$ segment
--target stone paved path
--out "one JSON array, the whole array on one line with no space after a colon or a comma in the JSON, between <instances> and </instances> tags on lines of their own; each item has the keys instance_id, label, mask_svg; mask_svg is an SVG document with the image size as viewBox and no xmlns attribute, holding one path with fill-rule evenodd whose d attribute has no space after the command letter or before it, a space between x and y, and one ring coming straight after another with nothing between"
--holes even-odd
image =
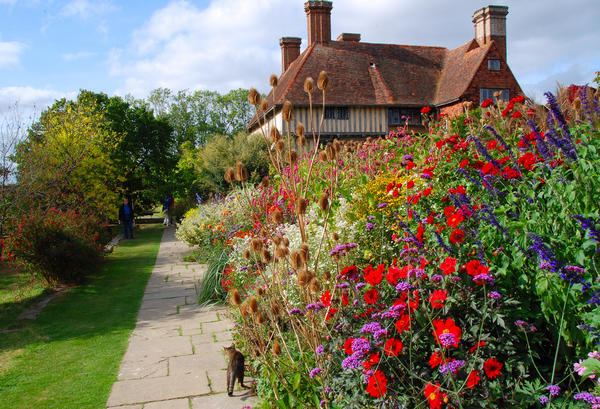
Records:
<instances>
[{"instance_id":1,"label":"stone paved path","mask_svg":"<svg viewBox=\"0 0 600 409\"><path fill-rule=\"evenodd\" d=\"M201 308L196 304L198 280L202 277L205 267L199 264L182 262L182 257L190 249L175 238L173 226L165 229L154 270L149 280L138 316L137 325L130 338L128 347L121 364L118 381L114 383L107 404L107 408L136 409L236 409L257 404L257 400L249 391L240 389L237 383L233 398L226 395L226 360L223 354L223 347L231 344L231 330L234 324L227 317L227 308Z\"/></svg>"}]
</instances>

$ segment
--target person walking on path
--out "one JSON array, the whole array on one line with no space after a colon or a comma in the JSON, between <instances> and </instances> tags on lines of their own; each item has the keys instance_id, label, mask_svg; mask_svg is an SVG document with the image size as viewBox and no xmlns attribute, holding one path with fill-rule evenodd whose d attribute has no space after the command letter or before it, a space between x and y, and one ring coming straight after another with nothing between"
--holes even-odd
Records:
<instances>
[{"instance_id":1,"label":"person walking on path","mask_svg":"<svg viewBox=\"0 0 600 409\"><path fill-rule=\"evenodd\" d=\"M174 217L174 199L172 194L170 194L164 199L163 206L163 212L165 213L165 217L164 224L167 226L172 225L170 224L175 224Z\"/></svg>"},{"instance_id":2,"label":"person walking on path","mask_svg":"<svg viewBox=\"0 0 600 409\"><path fill-rule=\"evenodd\" d=\"M127 239L134 239L133 232L133 226L134 214L132 206L129 203L128 198L124 198L122 204L119 209L119 223L123 223L124 233L124 237Z\"/></svg>"}]
</instances>

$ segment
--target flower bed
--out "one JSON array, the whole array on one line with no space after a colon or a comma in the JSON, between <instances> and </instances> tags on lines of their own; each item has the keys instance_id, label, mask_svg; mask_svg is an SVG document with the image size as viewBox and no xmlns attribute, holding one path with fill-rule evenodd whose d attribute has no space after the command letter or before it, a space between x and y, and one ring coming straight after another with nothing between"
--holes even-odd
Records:
<instances>
[{"instance_id":1,"label":"flower bed","mask_svg":"<svg viewBox=\"0 0 600 409\"><path fill-rule=\"evenodd\" d=\"M229 260L224 278L238 323L236 336L259 375L257 388L265 407L389 408L592 407L600 398L594 372L600 369L599 353L591 350L598 336L600 291L597 264L600 245L599 104L595 91L584 87L577 95L548 93L548 107L535 106L521 96L508 101L483 101L482 106L456 118L427 119L429 133L418 136L401 129L382 139L343 143L335 140L316 153L304 147L306 138L319 142L319 133L298 129L296 138L264 128L265 141L271 149L273 176L256 189L244 185L244 172L241 163L225 177L242 185L230 196L229 213L215 216L224 226L221 236L209 236L228 248ZM328 80L323 73L317 84L325 99ZM289 121L294 110L289 104L282 114ZM235 226L243 222L245 235L238 235ZM260 107L258 95L251 94L251 102ZM307 80L306 92L313 92L314 84Z\"/></svg>"}]
</instances>

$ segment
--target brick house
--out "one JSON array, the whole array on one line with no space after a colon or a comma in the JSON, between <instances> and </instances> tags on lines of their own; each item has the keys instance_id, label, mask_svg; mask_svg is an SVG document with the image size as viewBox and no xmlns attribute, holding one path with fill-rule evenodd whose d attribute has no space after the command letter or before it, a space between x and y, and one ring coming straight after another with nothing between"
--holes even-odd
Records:
<instances>
[{"instance_id":1,"label":"brick house","mask_svg":"<svg viewBox=\"0 0 600 409\"><path fill-rule=\"evenodd\" d=\"M454 50L440 47L363 43L360 34L342 33L334 42L331 38L331 17L332 1L308 1L304 4L308 22L308 47L300 54L301 39L296 37L284 37L280 39L282 55L282 70L277 86L267 97L268 108L261 116L265 115L268 122L282 130L281 109L286 99L294 104L294 122L290 129L295 129L297 122L302 122L310 132L311 127L308 113L309 99L303 88L304 80L310 76L316 81L320 71L325 70L329 75L330 83L326 96L325 119L321 135L325 138L380 136L406 123L413 126L421 125L421 109L429 105L435 112L451 115L462 113L465 100L478 104L500 90L505 100L523 93L506 62L506 18L508 6L487 6L476 11L472 16L476 36ZM247 126L250 132L260 131L256 115ZM313 93L313 99L320 101L321 91ZM320 118L321 112L319 107L315 112Z\"/></svg>"}]
</instances>

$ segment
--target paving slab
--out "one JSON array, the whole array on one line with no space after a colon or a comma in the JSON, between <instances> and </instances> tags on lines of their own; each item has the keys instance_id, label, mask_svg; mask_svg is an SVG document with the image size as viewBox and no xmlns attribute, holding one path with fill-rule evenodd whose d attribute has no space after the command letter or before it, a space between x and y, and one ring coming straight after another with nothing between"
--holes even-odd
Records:
<instances>
[{"instance_id":1,"label":"paving slab","mask_svg":"<svg viewBox=\"0 0 600 409\"><path fill-rule=\"evenodd\" d=\"M136 326L130 337L128 348L123 358L117 380L113 385L106 408L117 409L187 409L191 408L240 409L245 406L255 406L259 400L248 391L237 386L233 398L226 395L226 361L222 348L231 344L233 323L230 319L228 307L199 307L196 301L199 284L207 266L181 262L182 257L189 252L189 248L174 238L174 228L165 228L153 273L149 280L139 312Z\"/></svg>"}]
</instances>

